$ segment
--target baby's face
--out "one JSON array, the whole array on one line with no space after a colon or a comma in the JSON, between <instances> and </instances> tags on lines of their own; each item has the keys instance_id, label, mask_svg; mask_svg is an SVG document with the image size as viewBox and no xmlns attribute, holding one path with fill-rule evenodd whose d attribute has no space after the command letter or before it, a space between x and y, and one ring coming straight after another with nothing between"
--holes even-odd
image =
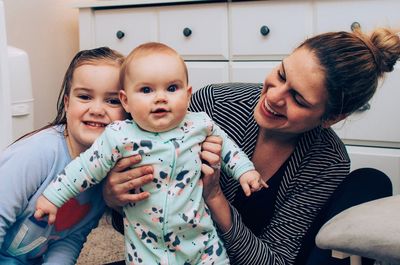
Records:
<instances>
[{"instance_id":1,"label":"baby's face","mask_svg":"<svg viewBox=\"0 0 400 265\"><path fill-rule=\"evenodd\" d=\"M183 64L176 55L156 53L134 59L128 67L125 83L124 91L121 91L120 97L125 110L130 113L137 124L144 130L155 132L162 132L170 130L178 126L186 114L190 99L192 87L188 86L186 72Z\"/></svg>"}]
</instances>

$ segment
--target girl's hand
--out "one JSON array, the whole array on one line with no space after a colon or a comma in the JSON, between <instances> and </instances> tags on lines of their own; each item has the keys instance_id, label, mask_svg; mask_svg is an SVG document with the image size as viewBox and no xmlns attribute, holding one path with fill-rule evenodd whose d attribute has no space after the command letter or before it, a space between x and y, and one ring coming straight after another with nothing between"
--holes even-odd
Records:
<instances>
[{"instance_id":1,"label":"girl's hand","mask_svg":"<svg viewBox=\"0 0 400 265\"><path fill-rule=\"evenodd\" d=\"M103 197L107 205L108 206L116 210L128 203L134 203L148 198L150 194L147 192L139 192L140 187L152 181L153 179L153 167L147 165L132 169L129 168L142 160L140 155L133 156L120 159L114 167L109 173L103 185Z\"/></svg>"},{"instance_id":2,"label":"girl's hand","mask_svg":"<svg viewBox=\"0 0 400 265\"><path fill-rule=\"evenodd\" d=\"M201 169L203 174L203 198L205 199L206 203L214 198L218 196L223 195L219 183L221 160L222 142L222 138L215 136L208 136L202 145L202 150L200 156L203 161Z\"/></svg>"}]
</instances>

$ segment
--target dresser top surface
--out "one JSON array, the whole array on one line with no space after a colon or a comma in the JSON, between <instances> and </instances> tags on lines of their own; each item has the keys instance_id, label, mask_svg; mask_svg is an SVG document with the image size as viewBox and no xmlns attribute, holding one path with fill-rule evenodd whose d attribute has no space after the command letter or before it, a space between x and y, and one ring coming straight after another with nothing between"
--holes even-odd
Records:
<instances>
[{"instance_id":1,"label":"dresser top surface","mask_svg":"<svg viewBox=\"0 0 400 265\"><path fill-rule=\"evenodd\" d=\"M100 8L105 7L103 8L112 7L135 6L156 5L168 5L181 4L202 3L225 2L230 2L230 0L76 0L72 5L73 7L78 8Z\"/></svg>"}]
</instances>

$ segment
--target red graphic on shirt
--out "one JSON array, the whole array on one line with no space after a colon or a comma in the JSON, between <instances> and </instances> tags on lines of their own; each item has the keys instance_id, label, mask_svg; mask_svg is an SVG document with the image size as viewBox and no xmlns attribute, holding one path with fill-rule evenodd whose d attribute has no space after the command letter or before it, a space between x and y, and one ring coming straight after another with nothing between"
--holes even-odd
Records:
<instances>
[{"instance_id":1,"label":"red graphic on shirt","mask_svg":"<svg viewBox=\"0 0 400 265\"><path fill-rule=\"evenodd\" d=\"M58 233L59 232L69 229L82 220L87 214L90 210L90 203L81 205L75 198L73 198L69 200L60 208L59 207L56 217L55 225L55 229Z\"/></svg>"}]
</instances>

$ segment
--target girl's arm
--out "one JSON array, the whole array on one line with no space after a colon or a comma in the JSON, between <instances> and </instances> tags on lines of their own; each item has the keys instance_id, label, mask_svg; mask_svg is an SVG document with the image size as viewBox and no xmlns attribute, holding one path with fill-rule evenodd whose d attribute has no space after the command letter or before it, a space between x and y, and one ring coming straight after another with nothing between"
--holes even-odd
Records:
<instances>
[{"instance_id":1,"label":"girl's arm","mask_svg":"<svg viewBox=\"0 0 400 265\"><path fill-rule=\"evenodd\" d=\"M28 140L23 144L17 143L11 146L3 152L0 158L0 179L2 183L0 186L0 245L4 243L4 238L8 230L16 221L19 215L26 211L34 211L34 205L33 201L39 194L39 190L46 181L50 182L51 178L47 177L55 173L53 167L54 159L57 159L59 151L55 145L43 145L42 141Z\"/></svg>"}]
</instances>

